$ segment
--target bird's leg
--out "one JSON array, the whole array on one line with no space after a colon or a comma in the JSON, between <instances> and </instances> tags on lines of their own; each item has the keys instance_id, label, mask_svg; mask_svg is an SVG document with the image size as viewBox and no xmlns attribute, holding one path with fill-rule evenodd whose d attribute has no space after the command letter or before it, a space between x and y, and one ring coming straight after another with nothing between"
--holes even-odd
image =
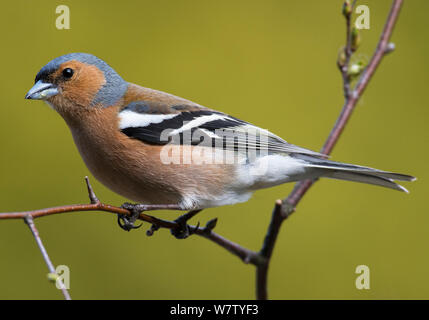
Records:
<instances>
[{"instance_id":1,"label":"bird's leg","mask_svg":"<svg viewBox=\"0 0 429 320\"><path fill-rule=\"evenodd\" d=\"M158 210L182 210L178 205L171 204L165 205L152 205L138 204L124 203L121 207L131 212L130 216L122 214L118 214L118 224L123 230L128 231L142 227L141 224L137 226L134 224L139 217L141 213L145 211Z\"/></svg>"},{"instance_id":2,"label":"bird's leg","mask_svg":"<svg viewBox=\"0 0 429 320\"><path fill-rule=\"evenodd\" d=\"M174 221L177 223L178 227L174 228L170 230L171 234L177 238L178 239L184 239L191 235L193 233L191 229L189 227L187 223L187 221L193 217L198 213L202 211L202 209L198 210L194 210L190 211L185 214L182 215ZM197 227L198 229L199 224L198 222Z\"/></svg>"},{"instance_id":3,"label":"bird's leg","mask_svg":"<svg viewBox=\"0 0 429 320\"><path fill-rule=\"evenodd\" d=\"M140 214L143 211L138 209L138 205L129 203L125 203L120 207L126 209L131 212L131 213L130 217L124 214L118 214L118 218L117 220L118 224L123 230L128 231L139 228L143 225L141 224L137 226L135 225L135 221L139 218Z\"/></svg>"}]
</instances>

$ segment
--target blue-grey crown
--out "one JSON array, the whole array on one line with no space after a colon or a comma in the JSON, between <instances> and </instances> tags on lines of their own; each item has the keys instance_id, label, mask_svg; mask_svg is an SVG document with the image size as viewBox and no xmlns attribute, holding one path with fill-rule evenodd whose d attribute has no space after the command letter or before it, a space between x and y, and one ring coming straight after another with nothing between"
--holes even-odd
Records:
<instances>
[{"instance_id":1,"label":"blue-grey crown","mask_svg":"<svg viewBox=\"0 0 429 320\"><path fill-rule=\"evenodd\" d=\"M105 107L113 105L124 95L128 87L128 83L121 78L118 73L104 61L93 55L85 53L71 53L56 58L51 61L42 68L36 76L36 82L45 76L57 70L62 63L73 60L80 61L80 62L93 65L103 72L106 82L98 92L91 105L101 104Z\"/></svg>"}]
</instances>

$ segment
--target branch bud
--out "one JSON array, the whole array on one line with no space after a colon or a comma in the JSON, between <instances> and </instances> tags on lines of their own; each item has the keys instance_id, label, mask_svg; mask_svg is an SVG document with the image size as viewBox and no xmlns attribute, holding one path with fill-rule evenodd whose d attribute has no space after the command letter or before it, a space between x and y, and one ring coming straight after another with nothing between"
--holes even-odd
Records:
<instances>
[{"instance_id":1,"label":"branch bud","mask_svg":"<svg viewBox=\"0 0 429 320\"><path fill-rule=\"evenodd\" d=\"M347 75L348 74L351 78L354 78L360 75L365 68L365 64L363 61L360 61L353 63L349 66Z\"/></svg>"},{"instance_id":2,"label":"branch bud","mask_svg":"<svg viewBox=\"0 0 429 320\"><path fill-rule=\"evenodd\" d=\"M59 277L58 274L54 273L48 273L47 275L48 281L55 283L57 282L55 281L57 281Z\"/></svg>"},{"instance_id":3,"label":"branch bud","mask_svg":"<svg viewBox=\"0 0 429 320\"><path fill-rule=\"evenodd\" d=\"M385 54L387 54L393 52L395 49L395 44L391 42L389 43L388 44L385 50Z\"/></svg>"},{"instance_id":4,"label":"branch bud","mask_svg":"<svg viewBox=\"0 0 429 320\"><path fill-rule=\"evenodd\" d=\"M342 14L347 18L349 18L350 17L352 13L352 9L351 0L345 0L343 4L342 10Z\"/></svg>"},{"instance_id":5,"label":"branch bud","mask_svg":"<svg viewBox=\"0 0 429 320\"><path fill-rule=\"evenodd\" d=\"M346 58L345 47L342 47L339 51L337 61L338 67L341 68L346 64Z\"/></svg>"},{"instance_id":6,"label":"branch bud","mask_svg":"<svg viewBox=\"0 0 429 320\"><path fill-rule=\"evenodd\" d=\"M215 227L217 223L217 218L215 218L211 220L207 222L207 223L205 227L205 228L207 232L211 232Z\"/></svg>"},{"instance_id":7,"label":"branch bud","mask_svg":"<svg viewBox=\"0 0 429 320\"><path fill-rule=\"evenodd\" d=\"M353 52L357 50L359 46L361 41L360 34L357 28L355 27L353 27L351 33L351 49Z\"/></svg>"}]
</instances>

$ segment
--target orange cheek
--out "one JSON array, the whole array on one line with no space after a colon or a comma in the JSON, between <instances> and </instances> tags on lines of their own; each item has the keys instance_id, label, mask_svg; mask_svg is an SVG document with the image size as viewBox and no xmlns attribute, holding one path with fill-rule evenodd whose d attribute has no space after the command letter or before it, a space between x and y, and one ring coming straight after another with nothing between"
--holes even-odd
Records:
<instances>
[{"instance_id":1,"label":"orange cheek","mask_svg":"<svg viewBox=\"0 0 429 320\"><path fill-rule=\"evenodd\" d=\"M77 71L74 78L60 85L62 92L62 97L78 105L83 106L90 106L92 102L96 96L98 92L106 82L103 72L96 67L92 65L88 65L83 63L78 66Z\"/></svg>"}]
</instances>

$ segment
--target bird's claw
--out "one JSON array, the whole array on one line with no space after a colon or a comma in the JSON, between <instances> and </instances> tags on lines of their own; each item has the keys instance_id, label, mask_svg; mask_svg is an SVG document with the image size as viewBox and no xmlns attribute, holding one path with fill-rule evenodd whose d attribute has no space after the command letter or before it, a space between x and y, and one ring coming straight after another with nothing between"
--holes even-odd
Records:
<instances>
[{"instance_id":1,"label":"bird's claw","mask_svg":"<svg viewBox=\"0 0 429 320\"><path fill-rule=\"evenodd\" d=\"M134 225L134 222L137 220L132 218L126 215L118 214L118 218L117 221L120 228L126 231L129 231L133 229L137 229L141 227L142 225L143 224L138 225Z\"/></svg>"},{"instance_id":2,"label":"bird's claw","mask_svg":"<svg viewBox=\"0 0 429 320\"><path fill-rule=\"evenodd\" d=\"M176 227L171 229L170 231L172 235L176 237L178 239L184 239L195 233L199 226L199 221L196 227L190 227L186 222L202 210L192 210L187 213L182 215L175 220L174 223L175 221L177 225Z\"/></svg>"},{"instance_id":3,"label":"bird's claw","mask_svg":"<svg viewBox=\"0 0 429 320\"><path fill-rule=\"evenodd\" d=\"M142 210L139 209L138 205L136 205L129 203L125 203L120 207L127 210L131 212L130 216L123 214L118 214L118 218L117 221L120 228L126 231L131 231L131 230L140 228L143 224L137 225L135 225L136 220L138 219Z\"/></svg>"},{"instance_id":4,"label":"bird's claw","mask_svg":"<svg viewBox=\"0 0 429 320\"><path fill-rule=\"evenodd\" d=\"M146 206L142 204L135 204L126 202L121 205L121 208L125 209L131 212L135 211L139 211L139 213L143 212L144 211Z\"/></svg>"},{"instance_id":5,"label":"bird's claw","mask_svg":"<svg viewBox=\"0 0 429 320\"><path fill-rule=\"evenodd\" d=\"M170 230L171 234L178 239L185 239L196 232L194 231L199 228L200 223L198 222L196 226L191 228L187 223L187 221L179 218L174 221L177 223L177 227Z\"/></svg>"}]
</instances>

